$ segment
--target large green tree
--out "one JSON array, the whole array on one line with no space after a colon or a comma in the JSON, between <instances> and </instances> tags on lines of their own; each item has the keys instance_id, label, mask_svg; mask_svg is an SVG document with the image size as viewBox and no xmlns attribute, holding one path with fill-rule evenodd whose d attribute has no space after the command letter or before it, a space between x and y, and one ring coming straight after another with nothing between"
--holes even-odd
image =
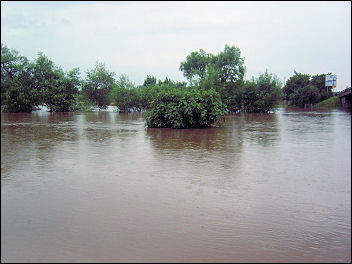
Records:
<instances>
[{"instance_id":1,"label":"large green tree","mask_svg":"<svg viewBox=\"0 0 352 264\"><path fill-rule=\"evenodd\" d=\"M19 55L19 52L13 49L9 49L5 44L1 43L1 69L2 77L6 77L7 78L2 78L1 81L13 80L18 73L22 71L23 65L27 64L28 62L27 58L24 57Z\"/></svg>"},{"instance_id":2,"label":"large green tree","mask_svg":"<svg viewBox=\"0 0 352 264\"><path fill-rule=\"evenodd\" d=\"M116 105L119 109L120 112L127 112L134 108L138 110L142 109L141 108L140 95L140 90L131 82L127 76L128 75L121 74L123 75L120 75L110 94L111 99Z\"/></svg>"},{"instance_id":3,"label":"large green tree","mask_svg":"<svg viewBox=\"0 0 352 264\"><path fill-rule=\"evenodd\" d=\"M239 48L234 46L225 45L225 50L214 56L211 57L211 61L215 66L219 73L219 77L222 82L231 82L233 83L239 80L243 80L245 73L246 69L244 65L244 59L241 55L241 52Z\"/></svg>"},{"instance_id":4,"label":"large green tree","mask_svg":"<svg viewBox=\"0 0 352 264\"><path fill-rule=\"evenodd\" d=\"M92 103L96 105L101 108L105 108L110 104L109 97L110 92L112 89L115 81L114 78L115 73L111 72L107 70L105 64L97 62L95 66L92 70L88 71L86 78L83 82L82 88L82 92L88 99Z\"/></svg>"},{"instance_id":5,"label":"large green tree","mask_svg":"<svg viewBox=\"0 0 352 264\"><path fill-rule=\"evenodd\" d=\"M325 78L326 74L323 74L311 76L308 74L304 74L294 71L294 75L290 77L287 81L283 89L284 99L289 101L293 105L302 107L306 104L315 104L327 99L333 95L331 89L331 87L327 88L325 86Z\"/></svg>"},{"instance_id":6,"label":"large green tree","mask_svg":"<svg viewBox=\"0 0 352 264\"><path fill-rule=\"evenodd\" d=\"M244 65L244 59L241 55L241 52L239 48L234 46L225 45L225 50L216 55L210 53L206 53L202 48L198 51L192 52L187 56L185 61L181 62L179 69L183 72L184 76L192 83L196 83L205 78L209 75L208 70L217 72L217 77L222 83L229 82L235 82L239 80L243 80L245 73L246 69Z\"/></svg>"},{"instance_id":7,"label":"large green tree","mask_svg":"<svg viewBox=\"0 0 352 264\"><path fill-rule=\"evenodd\" d=\"M75 103L75 98L80 84L79 73L79 69L76 68L66 73L51 60L41 53L39 53L32 67L32 86L38 98L38 103L46 105L50 108L50 111L55 111L64 112L73 110Z\"/></svg>"},{"instance_id":8,"label":"large green tree","mask_svg":"<svg viewBox=\"0 0 352 264\"><path fill-rule=\"evenodd\" d=\"M3 110L11 112L30 112L32 109L32 105L37 104L37 98L35 97L35 93L32 89L31 67L33 66L26 57L19 55L19 52L13 49L9 49L5 44L1 43L1 106Z\"/></svg>"},{"instance_id":9,"label":"large green tree","mask_svg":"<svg viewBox=\"0 0 352 264\"><path fill-rule=\"evenodd\" d=\"M221 98L226 105L230 108L236 108L236 106L232 103L236 101L232 97L243 83L245 73L246 69L244 65L244 59L241 55L241 52L239 48L234 46L225 45L225 50L215 55L208 53L201 49L199 52L193 52L187 56L185 61L181 62L179 70L180 69L191 84L207 89L213 88L220 93Z\"/></svg>"},{"instance_id":10,"label":"large green tree","mask_svg":"<svg viewBox=\"0 0 352 264\"><path fill-rule=\"evenodd\" d=\"M264 73L260 74L258 78L254 79L253 77L251 81L246 81L244 87L243 93L241 95L242 98L241 107L242 110L248 112L268 112L274 109L279 102L282 96L282 91L281 87L282 85L280 81L276 75L269 73L267 69Z\"/></svg>"},{"instance_id":11,"label":"large green tree","mask_svg":"<svg viewBox=\"0 0 352 264\"><path fill-rule=\"evenodd\" d=\"M75 102L74 96L76 95L80 81L78 76L79 72L77 68L65 74L62 69L54 64L55 63L43 54L39 52L36 59L31 63L26 57L19 55L17 51L9 49L2 43L1 52L1 102L3 110L10 112L30 112L34 106L43 105L47 105L51 111L71 111Z\"/></svg>"},{"instance_id":12,"label":"large green tree","mask_svg":"<svg viewBox=\"0 0 352 264\"><path fill-rule=\"evenodd\" d=\"M283 89L284 95L285 100L289 100L294 96L293 94L299 92L297 91L305 86L309 85L310 81L310 75L308 74L304 74L294 71L294 75L289 78L286 83Z\"/></svg>"},{"instance_id":13,"label":"large green tree","mask_svg":"<svg viewBox=\"0 0 352 264\"><path fill-rule=\"evenodd\" d=\"M56 69L55 73L57 77L55 84L47 93L45 102L52 112L53 111L62 112L73 111L76 101L76 95L77 95L80 83L79 72L79 68L75 68L65 74L61 69Z\"/></svg>"},{"instance_id":14,"label":"large green tree","mask_svg":"<svg viewBox=\"0 0 352 264\"><path fill-rule=\"evenodd\" d=\"M43 54L44 53L39 52L38 55L33 64L32 71L31 71L33 83L32 86L38 97L38 104L47 104L48 101L49 103L53 95L60 77L62 77L61 70L54 64L55 63Z\"/></svg>"},{"instance_id":15,"label":"large green tree","mask_svg":"<svg viewBox=\"0 0 352 264\"><path fill-rule=\"evenodd\" d=\"M209 64L210 66L212 54L207 53L202 49L200 49L198 53L198 51L192 52L187 56L185 61L180 63L180 65L179 70L183 72L184 76L192 83L198 82L201 79L205 77Z\"/></svg>"},{"instance_id":16,"label":"large green tree","mask_svg":"<svg viewBox=\"0 0 352 264\"><path fill-rule=\"evenodd\" d=\"M333 96L332 87L326 87L325 84L326 75L330 75L332 73L327 73L329 74L321 74L313 75L311 78L310 83L318 89L320 96L320 101L326 100L327 99Z\"/></svg>"}]
</instances>

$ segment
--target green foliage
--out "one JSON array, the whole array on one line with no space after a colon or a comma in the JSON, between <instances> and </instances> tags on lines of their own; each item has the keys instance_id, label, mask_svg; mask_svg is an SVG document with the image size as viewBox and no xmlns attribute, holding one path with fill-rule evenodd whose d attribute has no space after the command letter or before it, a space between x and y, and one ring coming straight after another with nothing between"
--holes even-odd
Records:
<instances>
[{"instance_id":1,"label":"green foliage","mask_svg":"<svg viewBox=\"0 0 352 264\"><path fill-rule=\"evenodd\" d=\"M97 62L95 66L92 70L87 72L87 77L83 82L82 91L87 97L91 103L95 104L101 108L105 108L110 104L109 96L115 82L114 77L115 74L113 72L109 72L105 67L105 64Z\"/></svg>"},{"instance_id":2,"label":"green foliage","mask_svg":"<svg viewBox=\"0 0 352 264\"><path fill-rule=\"evenodd\" d=\"M76 97L75 97L78 92L78 88L80 84L79 73L79 68L75 68L66 74L60 69L56 70L55 73L57 77L56 81L54 86L48 91L45 102L47 104L51 111L64 112L71 111L75 109Z\"/></svg>"},{"instance_id":3,"label":"green foliage","mask_svg":"<svg viewBox=\"0 0 352 264\"><path fill-rule=\"evenodd\" d=\"M198 52L193 52L186 57L186 61L181 62L180 69L191 84L198 86L202 89L208 90L214 88L220 94L222 102L227 105L229 111L261 112L267 112L272 110L278 103L282 93L281 84L277 77L267 71L264 74L260 75L258 79L250 81L244 81L244 77L246 69L244 65L244 59L241 55L240 49L234 46L225 45L225 50L216 55L209 54L202 50Z\"/></svg>"},{"instance_id":4,"label":"green foliage","mask_svg":"<svg viewBox=\"0 0 352 264\"><path fill-rule=\"evenodd\" d=\"M52 61L42 53L38 53L38 55L33 64L32 71L32 88L36 91L38 96L38 100L37 104L45 104L47 100L50 102L55 92L51 91L56 89L57 82L62 76L62 70L56 67Z\"/></svg>"},{"instance_id":5,"label":"green foliage","mask_svg":"<svg viewBox=\"0 0 352 264\"><path fill-rule=\"evenodd\" d=\"M209 126L226 114L226 106L221 101L220 95L213 89L208 90L198 89L176 89L164 90L155 97L151 104L151 109L145 114L148 127L161 128L188 128L205 127Z\"/></svg>"},{"instance_id":6,"label":"green foliage","mask_svg":"<svg viewBox=\"0 0 352 264\"><path fill-rule=\"evenodd\" d=\"M207 90L214 88L222 97L222 99L225 99L226 95L226 87L225 83L222 82L219 77L219 73L215 67L214 65L210 64L207 69L207 72L205 73L203 78L201 78L198 84L200 88Z\"/></svg>"},{"instance_id":7,"label":"green foliage","mask_svg":"<svg viewBox=\"0 0 352 264\"><path fill-rule=\"evenodd\" d=\"M201 49L195 52L191 52L180 65L180 69L192 86L187 86L187 82L175 82L166 77L163 81L157 80L155 76L147 76L142 85L136 86L130 81L126 75L122 75L115 81L113 72L109 72L104 64L97 62L94 68L87 72L86 80L80 81L78 67L66 73L40 52L37 58L32 62L2 44L1 49L1 110L13 112L30 112L33 107L44 104L48 106L51 111L91 111L94 105L105 109L110 103L116 105L121 112L133 110L148 110L148 124L154 127L162 126L178 128L200 126L208 126L214 119L204 106L202 111L196 104L203 105L207 98L217 98L212 101L214 109L223 109L225 104L228 111L263 112L269 112L278 104L280 97L290 101L294 105L314 104L332 96L332 89L326 90L325 83L325 74L311 76L307 74L296 73L286 83L283 89L277 77L267 71L256 79L244 80L244 75L246 70L240 49L234 46L225 45L225 50L215 55ZM156 102L170 99L170 106L157 106ZM189 106L194 110L186 110L181 103ZM156 112L167 117L157 116ZM196 117L200 120L197 124ZM169 112L163 114L164 110Z\"/></svg>"},{"instance_id":8,"label":"green foliage","mask_svg":"<svg viewBox=\"0 0 352 264\"><path fill-rule=\"evenodd\" d=\"M141 109L148 110L150 109L150 105L152 101L161 90L161 86L154 84L155 85L150 85L141 87L139 91L140 99L140 104L139 104Z\"/></svg>"},{"instance_id":9,"label":"green foliage","mask_svg":"<svg viewBox=\"0 0 352 264\"><path fill-rule=\"evenodd\" d=\"M17 50L6 48L8 47L1 42L1 103L3 111L14 112L29 112L32 110L32 106L36 103L34 99L35 94L31 88L31 82L30 69L32 66L28 61L26 57L17 55L19 54Z\"/></svg>"},{"instance_id":10,"label":"green foliage","mask_svg":"<svg viewBox=\"0 0 352 264\"><path fill-rule=\"evenodd\" d=\"M297 90L305 86L309 85L310 81L310 75L308 74L297 73L295 70L295 75L290 77L289 81L288 79L283 89L284 95L286 100L289 100L295 96L291 94L297 93L295 92L299 91Z\"/></svg>"},{"instance_id":11,"label":"green foliage","mask_svg":"<svg viewBox=\"0 0 352 264\"><path fill-rule=\"evenodd\" d=\"M4 101L4 111L7 112L31 112L33 104L32 99L33 91L26 86L20 81L16 78L12 81L11 86L7 89Z\"/></svg>"},{"instance_id":12,"label":"green foliage","mask_svg":"<svg viewBox=\"0 0 352 264\"><path fill-rule=\"evenodd\" d=\"M248 100L246 100L247 95L246 94L246 88L248 89L247 85L246 85L248 81L241 81L239 82L226 84L226 93L223 94L224 100L223 98L224 103L228 106L228 110L234 112L245 111L245 107L248 102ZM254 86L255 85L255 81L253 81Z\"/></svg>"},{"instance_id":13,"label":"green foliage","mask_svg":"<svg viewBox=\"0 0 352 264\"><path fill-rule=\"evenodd\" d=\"M243 80L244 76L246 70L244 64L244 58L240 57L241 53L240 49L234 46L225 45L224 51L216 55L208 53L201 49L199 52L193 52L186 57L186 61L181 62L179 69L183 72L184 76L189 80L191 84L198 84L201 80L210 76L213 78L216 76L222 83L231 82L233 83L239 80Z\"/></svg>"},{"instance_id":14,"label":"green foliage","mask_svg":"<svg viewBox=\"0 0 352 264\"><path fill-rule=\"evenodd\" d=\"M235 112L239 111L252 112L268 112L274 109L274 108L278 103L282 95L281 83L278 78L267 70L256 79L252 78L252 81L246 81L240 80L223 82L219 79L215 69L210 66L205 78L201 80L199 86L204 89L209 89L213 86L220 93L222 102L226 104L229 110Z\"/></svg>"},{"instance_id":15,"label":"green foliage","mask_svg":"<svg viewBox=\"0 0 352 264\"><path fill-rule=\"evenodd\" d=\"M306 104L315 104L328 98L332 96L331 88L326 89L325 84L325 74L315 75L311 77L309 74L298 73L295 71L295 75L291 77L286 83L283 89L285 99L290 101L291 105L303 107L305 103Z\"/></svg>"},{"instance_id":16,"label":"green foliage","mask_svg":"<svg viewBox=\"0 0 352 264\"><path fill-rule=\"evenodd\" d=\"M185 77L192 83L196 81L197 80L204 78L207 71L207 69L211 62L211 59L212 55L207 53L202 49L200 49L199 52L195 51L190 54L186 57L186 61L182 62L181 63L179 69L179 70L183 72Z\"/></svg>"},{"instance_id":17,"label":"green foliage","mask_svg":"<svg viewBox=\"0 0 352 264\"><path fill-rule=\"evenodd\" d=\"M320 101L321 101L325 100L333 96L332 87L330 87L327 89L325 85L325 80L326 74L322 74L318 75L315 75L311 77L310 83L318 89L320 96ZM327 73L330 74L332 73Z\"/></svg>"},{"instance_id":18,"label":"green foliage","mask_svg":"<svg viewBox=\"0 0 352 264\"><path fill-rule=\"evenodd\" d=\"M74 111L81 112L92 112L95 108L95 107L84 94L80 93L74 96L76 101L75 102L74 106L72 110Z\"/></svg>"},{"instance_id":19,"label":"green foliage","mask_svg":"<svg viewBox=\"0 0 352 264\"><path fill-rule=\"evenodd\" d=\"M320 96L319 91L314 85L310 84L307 85L303 87L301 87L294 92L294 93L290 95L290 101L295 105L303 107L306 104L314 104L320 101Z\"/></svg>"},{"instance_id":20,"label":"green foliage","mask_svg":"<svg viewBox=\"0 0 352 264\"><path fill-rule=\"evenodd\" d=\"M130 109L134 108L138 110L142 109L141 108L140 97L140 90L130 81L126 75L121 75L118 80L116 84L114 84L112 91L111 89L110 97L114 104L118 107L120 112L126 112L130 111Z\"/></svg>"},{"instance_id":21,"label":"green foliage","mask_svg":"<svg viewBox=\"0 0 352 264\"><path fill-rule=\"evenodd\" d=\"M78 77L79 73L78 67L67 73L64 73L61 68L57 67L51 60L40 52L34 62L29 62L27 58L18 55L17 51L8 49L3 43L1 49L1 72L2 76L1 85L1 98L2 110L10 112L31 112L33 107L43 104L48 106L51 111L71 111L75 102L74 96L77 93L80 82Z\"/></svg>"},{"instance_id":22,"label":"green foliage","mask_svg":"<svg viewBox=\"0 0 352 264\"><path fill-rule=\"evenodd\" d=\"M267 69L266 72L260 75L256 80L255 98L251 102L247 102L248 104L252 104L250 111L248 108L247 112L267 112L271 111L278 104L280 99L282 96L282 91L281 86L283 86L275 74L269 73Z\"/></svg>"},{"instance_id":23,"label":"green foliage","mask_svg":"<svg viewBox=\"0 0 352 264\"><path fill-rule=\"evenodd\" d=\"M139 106L138 104L139 109L149 110L151 108L151 104L152 100L156 97L158 93L172 89L182 89L186 88L187 84L184 82L175 82L170 79L166 78L165 79L164 81L159 80L156 84L156 80L148 84L145 80L143 86L139 87ZM148 80L148 75L147 78Z\"/></svg>"},{"instance_id":24,"label":"green foliage","mask_svg":"<svg viewBox=\"0 0 352 264\"><path fill-rule=\"evenodd\" d=\"M147 75L146 79L144 80L143 85L145 87L151 86L156 84L156 78L155 76L151 76Z\"/></svg>"},{"instance_id":25,"label":"green foliage","mask_svg":"<svg viewBox=\"0 0 352 264\"><path fill-rule=\"evenodd\" d=\"M139 94L139 90L136 88L129 89L118 87L115 89L114 87L114 91L116 95L115 100L115 104L119 109L120 112L127 112L134 108L137 110L140 110Z\"/></svg>"},{"instance_id":26,"label":"green foliage","mask_svg":"<svg viewBox=\"0 0 352 264\"><path fill-rule=\"evenodd\" d=\"M41 104L47 105L50 109L50 111L63 112L71 111L74 109L75 101L75 95L77 94L80 84L79 71L78 67L66 73L59 67L54 64L51 60L41 53L39 53L32 67L32 87L36 94L37 98L36 105Z\"/></svg>"},{"instance_id":27,"label":"green foliage","mask_svg":"<svg viewBox=\"0 0 352 264\"><path fill-rule=\"evenodd\" d=\"M38 98L37 104L46 104L50 109L50 111L63 112L72 111L75 103L75 95L77 94L80 83L79 74L79 69L76 68L66 73L60 68L55 65L51 60L41 53L39 53L35 61L32 73L33 79L32 86L37 94Z\"/></svg>"},{"instance_id":28,"label":"green foliage","mask_svg":"<svg viewBox=\"0 0 352 264\"><path fill-rule=\"evenodd\" d=\"M243 80L246 69L244 65L244 58L240 57L241 56L241 52L239 48L233 46L225 45L224 51L215 56L211 56L211 61L215 66L219 73L219 77L222 82L231 82L233 83L239 80Z\"/></svg>"},{"instance_id":29,"label":"green foliage","mask_svg":"<svg viewBox=\"0 0 352 264\"><path fill-rule=\"evenodd\" d=\"M12 80L23 72L25 67L28 66L28 60L25 56L20 56L18 51L11 49L7 48L7 46L2 43L1 44L1 72L2 76L1 83L8 81L12 81Z\"/></svg>"}]
</instances>

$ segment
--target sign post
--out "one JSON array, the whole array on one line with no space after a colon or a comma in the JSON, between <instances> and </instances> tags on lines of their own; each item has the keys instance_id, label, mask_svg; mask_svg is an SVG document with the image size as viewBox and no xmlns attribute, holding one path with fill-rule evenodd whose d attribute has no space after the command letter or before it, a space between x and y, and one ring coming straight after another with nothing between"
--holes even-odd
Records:
<instances>
[{"instance_id":1,"label":"sign post","mask_svg":"<svg viewBox=\"0 0 352 264\"><path fill-rule=\"evenodd\" d=\"M325 85L327 88L327 93L328 91L328 87L336 88L337 76L335 75L326 75L325 81Z\"/></svg>"}]
</instances>

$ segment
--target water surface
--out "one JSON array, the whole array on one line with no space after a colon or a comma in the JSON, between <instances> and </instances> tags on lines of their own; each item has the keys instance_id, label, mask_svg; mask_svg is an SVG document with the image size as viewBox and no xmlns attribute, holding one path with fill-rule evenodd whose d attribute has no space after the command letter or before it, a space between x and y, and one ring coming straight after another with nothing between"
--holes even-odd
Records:
<instances>
[{"instance_id":1,"label":"water surface","mask_svg":"<svg viewBox=\"0 0 352 264\"><path fill-rule=\"evenodd\" d=\"M1 114L1 262L351 262L351 113L338 110L314 111L281 109L273 114L229 114L223 126L203 129L174 130L170 129L147 129L142 113L122 114L110 112L76 113L52 113L40 111L31 113Z\"/></svg>"}]
</instances>

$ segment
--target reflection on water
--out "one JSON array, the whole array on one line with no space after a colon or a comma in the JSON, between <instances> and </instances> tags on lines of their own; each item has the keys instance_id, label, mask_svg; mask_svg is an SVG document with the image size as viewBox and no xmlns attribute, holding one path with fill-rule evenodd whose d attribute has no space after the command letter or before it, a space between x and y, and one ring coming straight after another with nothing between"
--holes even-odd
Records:
<instances>
[{"instance_id":1,"label":"reflection on water","mask_svg":"<svg viewBox=\"0 0 352 264\"><path fill-rule=\"evenodd\" d=\"M239 113L241 114L229 115L228 117L232 122L230 123L234 126L234 130L238 132L236 135L242 135L247 140L252 141L256 144L267 146L273 145L280 137L280 133L278 125L278 116L275 114L257 114Z\"/></svg>"},{"instance_id":2,"label":"reflection on water","mask_svg":"<svg viewBox=\"0 0 352 264\"><path fill-rule=\"evenodd\" d=\"M351 262L351 113L338 110L310 111L298 109L282 109L272 114L229 114L222 126L202 129L146 129L143 114L137 113L122 114L104 111L89 113L60 113L38 112L19 114L1 113L1 260L7 262L177 262Z\"/></svg>"}]
</instances>

